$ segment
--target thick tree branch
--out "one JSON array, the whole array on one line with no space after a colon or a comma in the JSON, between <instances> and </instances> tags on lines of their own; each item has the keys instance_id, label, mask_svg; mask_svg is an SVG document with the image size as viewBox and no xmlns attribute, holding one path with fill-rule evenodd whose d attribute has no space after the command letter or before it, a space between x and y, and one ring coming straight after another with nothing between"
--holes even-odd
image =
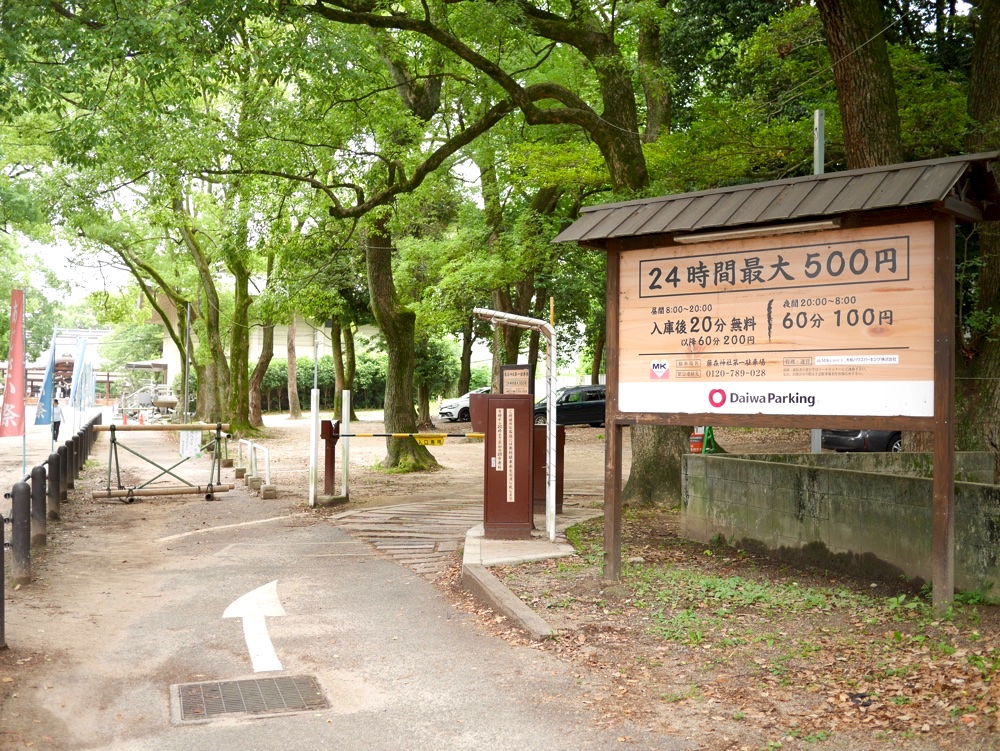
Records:
<instances>
[{"instance_id":1,"label":"thick tree branch","mask_svg":"<svg viewBox=\"0 0 1000 751\"><path fill-rule=\"evenodd\" d=\"M100 30L104 28L104 24L100 23L96 21L82 18L75 14L60 3L50 0L49 7L57 14L67 19L91 29Z\"/></svg>"},{"instance_id":2,"label":"thick tree branch","mask_svg":"<svg viewBox=\"0 0 1000 751\"><path fill-rule=\"evenodd\" d=\"M157 271L140 259L128 248L114 244L106 240L101 240L102 244L111 249L121 260L129 272L137 282L146 300L160 317L168 334L181 354L185 354L185 344L183 338L174 326L164 308L160 305L155 291L148 285L147 278L152 279L156 285L171 301L178 310L188 302L172 288ZM76 231L86 237L86 231L78 227Z\"/></svg>"},{"instance_id":3,"label":"thick tree branch","mask_svg":"<svg viewBox=\"0 0 1000 751\"><path fill-rule=\"evenodd\" d=\"M573 17L569 19L538 8L525 0L521 0L516 4L533 32L547 39L574 47L592 62L604 55L613 54L611 37L593 23L588 23L583 14L579 12L579 8L574 8Z\"/></svg>"},{"instance_id":4,"label":"thick tree branch","mask_svg":"<svg viewBox=\"0 0 1000 751\"><path fill-rule=\"evenodd\" d=\"M414 191L423 181L449 158L498 123L515 108L511 100L504 100L491 108L480 120L448 140L434 151L424 162L417 166L408 178L397 163L397 179L367 199L359 186L347 185L327 185L313 177L273 171L253 169L201 170L202 174L263 175L305 183L326 195L331 201L329 212L332 217L358 219L376 207L386 205L399 195ZM359 200L353 205L345 206L334 193L336 187L349 187L355 190Z\"/></svg>"},{"instance_id":5,"label":"thick tree branch","mask_svg":"<svg viewBox=\"0 0 1000 751\"><path fill-rule=\"evenodd\" d=\"M576 97L582 107L562 109L537 107L536 102L543 98L532 94L531 90L522 86L498 64L481 55L457 38L429 21L396 15L381 15L351 10L348 6L328 0L317 0L313 3L301 7L328 20L349 25L364 25L378 29L391 29L418 33L430 39L487 75L506 91L517 107L521 110L529 124L576 124L590 132L606 127L606 123L587 105ZM546 84L546 90L550 94L561 88L554 84ZM563 96L571 97L575 96L567 89Z\"/></svg>"}]
</instances>

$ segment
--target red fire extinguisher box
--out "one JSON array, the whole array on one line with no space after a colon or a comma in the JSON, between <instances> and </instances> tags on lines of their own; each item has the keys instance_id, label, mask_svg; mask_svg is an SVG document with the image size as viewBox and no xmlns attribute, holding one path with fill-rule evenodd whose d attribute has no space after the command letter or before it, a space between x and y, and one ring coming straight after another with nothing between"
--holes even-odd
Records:
<instances>
[{"instance_id":1,"label":"red fire extinguisher box","mask_svg":"<svg viewBox=\"0 0 1000 751\"><path fill-rule=\"evenodd\" d=\"M530 537L533 518L532 487L532 457L533 401L531 395L490 394L486 402L484 489L484 529L486 538L499 539L525 539Z\"/></svg>"}]
</instances>

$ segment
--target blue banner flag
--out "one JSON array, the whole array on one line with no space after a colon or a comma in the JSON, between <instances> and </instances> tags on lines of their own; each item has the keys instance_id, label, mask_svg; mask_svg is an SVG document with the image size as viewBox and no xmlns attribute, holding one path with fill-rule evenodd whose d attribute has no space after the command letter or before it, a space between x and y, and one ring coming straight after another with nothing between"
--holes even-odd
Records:
<instances>
[{"instance_id":1,"label":"blue banner flag","mask_svg":"<svg viewBox=\"0 0 1000 751\"><path fill-rule=\"evenodd\" d=\"M78 410L82 408L82 400L85 389L85 385L82 381L84 370L83 366L86 355L87 340L82 337L78 337L77 342L76 357L74 361L70 398L70 402L73 409Z\"/></svg>"},{"instance_id":2,"label":"blue banner flag","mask_svg":"<svg viewBox=\"0 0 1000 751\"><path fill-rule=\"evenodd\" d=\"M53 336L50 358L46 368L36 410L35 425L47 425L51 424L51 418L54 383L53 383L56 354L56 347L55 336Z\"/></svg>"},{"instance_id":3,"label":"blue banner flag","mask_svg":"<svg viewBox=\"0 0 1000 751\"><path fill-rule=\"evenodd\" d=\"M84 377L85 390L81 399L83 409L90 409L96 406L95 396L96 386L95 371L92 363L88 362L85 366Z\"/></svg>"}]
</instances>

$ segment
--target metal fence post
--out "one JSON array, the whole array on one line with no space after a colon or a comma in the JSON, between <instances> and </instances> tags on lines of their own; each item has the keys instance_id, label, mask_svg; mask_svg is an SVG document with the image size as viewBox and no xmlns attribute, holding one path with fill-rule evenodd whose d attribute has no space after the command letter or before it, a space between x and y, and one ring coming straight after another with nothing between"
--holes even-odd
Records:
<instances>
[{"instance_id":1,"label":"metal fence post","mask_svg":"<svg viewBox=\"0 0 1000 751\"><path fill-rule=\"evenodd\" d=\"M7 648L5 633L5 583L6 579L5 572L6 532L5 534L6 525L5 521L0 515L0 651Z\"/></svg>"},{"instance_id":2,"label":"metal fence post","mask_svg":"<svg viewBox=\"0 0 1000 751\"><path fill-rule=\"evenodd\" d=\"M66 484L67 489L75 489L75 468L76 464L75 451L75 446L73 440L67 440L65 446L67 453L67 461Z\"/></svg>"},{"instance_id":3,"label":"metal fence post","mask_svg":"<svg viewBox=\"0 0 1000 751\"><path fill-rule=\"evenodd\" d=\"M48 458L47 466L48 470L47 477L47 518L54 521L60 519L60 504L61 498L60 483L61 459L59 453L51 453Z\"/></svg>"},{"instance_id":4,"label":"metal fence post","mask_svg":"<svg viewBox=\"0 0 1000 751\"><path fill-rule=\"evenodd\" d=\"M11 494L12 500L12 556L11 581L15 584L27 584L30 580L30 539L31 489L27 482L14 483Z\"/></svg>"},{"instance_id":5,"label":"metal fence post","mask_svg":"<svg viewBox=\"0 0 1000 751\"><path fill-rule=\"evenodd\" d=\"M60 472L59 477L59 488L60 500L68 500L69 476L69 471L68 444L64 444L58 447L57 452L59 459Z\"/></svg>"},{"instance_id":6,"label":"metal fence post","mask_svg":"<svg viewBox=\"0 0 1000 751\"><path fill-rule=\"evenodd\" d=\"M74 465L74 479L79 478L82 471L84 460L81 434L78 433L73 436L72 440L75 460Z\"/></svg>"},{"instance_id":7,"label":"metal fence post","mask_svg":"<svg viewBox=\"0 0 1000 751\"><path fill-rule=\"evenodd\" d=\"M43 547L47 544L46 509L46 468L42 466L34 466L30 472L31 486L30 539L31 547Z\"/></svg>"}]
</instances>

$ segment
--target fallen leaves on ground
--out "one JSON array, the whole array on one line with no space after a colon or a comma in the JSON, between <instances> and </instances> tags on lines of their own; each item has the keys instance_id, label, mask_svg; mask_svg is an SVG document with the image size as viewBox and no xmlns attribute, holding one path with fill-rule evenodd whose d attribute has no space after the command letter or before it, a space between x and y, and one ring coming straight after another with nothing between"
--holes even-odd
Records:
<instances>
[{"instance_id":1,"label":"fallen leaves on ground","mask_svg":"<svg viewBox=\"0 0 1000 751\"><path fill-rule=\"evenodd\" d=\"M696 738L707 749L807 748L822 740L825 749L883 749L887 747L993 749L1000 685L991 680L1000 661L1000 612L990 605L958 607L948 618L934 619L917 587L898 582L868 581L776 561L721 546L704 546L679 539L677 513L656 510L627 514L623 531L625 558L631 561L620 584L604 581L599 574L601 522L591 523L576 542L584 561L555 560L493 570L505 584L561 633L560 637L535 645L460 589L456 571L441 580L466 609L508 641L547 651L578 666L598 723L635 721ZM774 599L728 609L725 595L683 586L702 577L738 590L762 584L775 589ZM681 572L677 592L650 591L638 585L651 569Z\"/></svg>"}]
</instances>

